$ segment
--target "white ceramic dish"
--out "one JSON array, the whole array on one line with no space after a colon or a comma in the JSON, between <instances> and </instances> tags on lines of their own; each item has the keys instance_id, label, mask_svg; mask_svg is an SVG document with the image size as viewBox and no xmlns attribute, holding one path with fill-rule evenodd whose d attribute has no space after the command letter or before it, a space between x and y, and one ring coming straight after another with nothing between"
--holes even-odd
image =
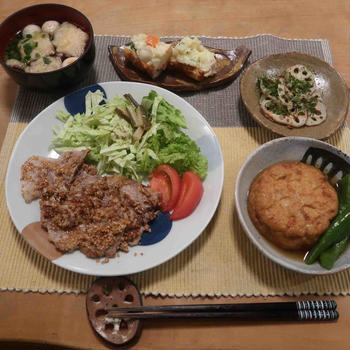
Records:
<instances>
[{"instance_id":1,"label":"white ceramic dish","mask_svg":"<svg viewBox=\"0 0 350 350\"><path fill-rule=\"evenodd\" d=\"M246 161L241 168L237 177L235 191L235 203L240 221L243 228L247 235L262 253L275 262L287 268L301 273L315 275L323 275L338 272L350 267L350 246L339 258L331 270L326 270L317 263L310 265L305 264L304 262L292 259L283 254L263 237L256 229L249 216L247 206L247 198L250 186L257 174L268 167L282 161L300 161L307 150L311 147L321 148L335 154L345 160L350 165L349 157L334 147L324 142L309 138L299 137L286 137L271 141L263 145L250 154Z\"/></svg>"},{"instance_id":2,"label":"white ceramic dish","mask_svg":"<svg viewBox=\"0 0 350 350\"><path fill-rule=\"evenodd\" d=\"M186 119L188 127L187 132L191 138L195 140L208 160L208 174L203 183L204 187L204 194L194 213L185 219L173 222L171 230L164 239L153 245L131 247L129 253L122 253L105 264L97 263L95 259L90 259L78 251L64 255L51 261L56 265L79 273L103 276L113 276L131 274L146 270L161 264L175 256L191 244L207 226L215 212L221 196L224 174L224 165L220 145L214 132L203 116L188 103L178 96L162 88L145 84L128 82L108 82L99 84L104 90L108 98L117 95L121 96L126 93L131 93L138 102L153 89L182 112ZM15 146L9 162L6 178L6 199L9 212L15 226L20 233L29 224L40 220L39 202L35 201L29 204L25 203L20 192L20 176L21 166L30 156L35 155L50 157L57 157L54 151L49 152L48 148L53 137L52 126L62 123L54 117L59 109L65 110L65 98L61 98L49 106L31 121L19 138ZM81 99L90 88L96 89L96 85L75 93L74 98Z\"/></svg>"}]
</instances>

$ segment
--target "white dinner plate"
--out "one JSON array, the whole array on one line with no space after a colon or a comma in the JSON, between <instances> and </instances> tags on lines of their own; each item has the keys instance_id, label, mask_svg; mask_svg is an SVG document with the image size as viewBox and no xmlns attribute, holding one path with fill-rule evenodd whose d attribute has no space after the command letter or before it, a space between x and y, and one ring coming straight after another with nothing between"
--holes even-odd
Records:
<instances>
[{"instance_id":1,"label":"white dinner plate","mask_svg":"<svg viewBox=\"0 0 350 350\"><path fill-rule=\"evenodd\" d=\"M130 93L138 102L153 89L182 112L189 128L185 131L197 144L201 149L202 154L208 159L208 174L203 182L204 190L203 196L196 210L187 218L173 222L169 234L156 244L130 247L129 253L120 253L114 258L103 264L94 259L88 258L79 251L64 254L58 258L50 259L55 264L69 270L85 274L104 276L113 276L131 274L146 270L161 264L177 255L192 243L205 229L215 212L221 196L224 174L224 166L222 153L217 137L207 121L198 111L182 98L171 92L162 88L145 84L129 82L107 82L85 88L58 100L39 113L28 125L20 136L13 150L8 166L5 185L7 205L12 220L19 233L29 224L40 221L40 214L39 201L37 200L29 204L25 203L20 190L20 181L21 165L31 156L57 157L56 153L48 150L53 137L53 126L63 124L55 117L58 110L79 109L87 91L94 90L99 87L103 89L108 99L116 95L121 96L126 93ZM70 107L66 108L68 101Z\"/></svg>"}]
</instances>

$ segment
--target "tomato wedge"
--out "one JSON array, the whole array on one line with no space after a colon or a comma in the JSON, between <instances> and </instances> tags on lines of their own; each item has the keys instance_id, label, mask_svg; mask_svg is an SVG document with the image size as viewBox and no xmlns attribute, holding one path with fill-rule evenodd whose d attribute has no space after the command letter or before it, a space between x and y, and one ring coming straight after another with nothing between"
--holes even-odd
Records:
<instances>
[{"instance_id":1,"label":"tomato wedge","mask_svg":"<svg viewBox=\"0 0 350 350\"><path fill-rule=\"evenodd\" d=\"M161 201L162 211L167 212L171 211L175 206L178 200L180 192L180 186L181 182L180 177L175 169L168 165L159 165L155 170L150 176L150 186L152 190L161 194Z\"/></svg>"},{"instance_id":2,"label":"tomato wedge","mask_svg":"<svg viewBox=\"0 0 350 350\"><path fill-rule=\"evenodd\" d=\"M146 39L146 44L149 46L151 46L155 48L156 46L159 42L159 38L158 38L154 36L148 35Z\"/></svg>"},{"instance_id":3,"label":"tomato wedge","mask_svg":"<svg viewBox=\"0 0 350 350\"><path fill-rule=\"evenodd\" d=\"M171 196L170 184L169 183L165 177L160 173L156 174L152 174L151 177L152 175L150 182L150 188L155 192L161 193L160 194L162 211L164 210L163 209L169 201Z\"/></svg>"},{"instance_id":4,"label":"tomato wedge","mask_svg":"<svg viewBox=\"0 0 350 350\"><path fill-rule=\"evenodd\" d=\"M182 219L190 215L195 209L199 203L201 199L203 192L203 185L201 180L198 175L191 171L186 171L183 175L181 183L180 194L176 205L173 212L170 217L170 220L177 220Z\"/></svg>"}]
</instances>

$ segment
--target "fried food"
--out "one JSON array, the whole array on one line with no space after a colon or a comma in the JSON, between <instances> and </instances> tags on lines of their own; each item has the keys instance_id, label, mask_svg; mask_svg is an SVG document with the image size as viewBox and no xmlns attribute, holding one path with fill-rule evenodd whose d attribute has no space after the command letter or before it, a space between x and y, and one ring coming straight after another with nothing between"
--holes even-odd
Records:
<instances>
[{"instance_id":1,"label":"fried food","mask_svg":"<svg viewBox=\"0 0 350 350\"><path fill-rule=\"evenodd\" d=\"M187 36L175 44L169 65L173 69L180 71L184 74L197 81L201 81L208 77L217 74L218 65L215 54L202 45L201 41L197 37L191 38Z\"/></svg>"},{"instance_id":2,"label":"fried food","mask_svg":"<svg viewBox=\"0 0 350 350\"><path fill-rule=\"evenodd\" d=\"M159 76L167 67L172 51L171 45L160 41L157 37L147 35L142 33L134 36L131 39L132 42L130 46L124 48L124 53L125 59L140 70L146 73L153 79Z\"/></svg>"},{"instance_id":3,"label":"fried food","mask_svg":"<svg viewBox=\"0 0 350 350\"><path fill-rule=\"evenodd\" d=\"M282 162L268 168L258 175L251 185L248 197L248 211L252 221L260 233L266 238L281 248L288 250L307 250L314 245L320 236L328 227L338 210L338 199L336 190L330 185L325 175L318 169L313 166L298 162Z\"/></svg>"},{"instance_id":4,"label":"fried food","mask_svg":"<svg viewBox=\"0 0 350 350\"><path fill-rule=\"evenodd\" d=\"M187 36L180 40L170 44L160 41L159 38L141 33L131 38L131 44L124 48L124 54L125 60L140 70L148 74L153 79L157 78L167 68L181 72L185 75L197 81L201 81L208 77L215 75L219 68L217 60L214 53L206 48L197 37L191 38Z\"/></svg>"},{"instance_id":5,"label":"fried food","mask_svg":"<svg viewBox=\"0 0 350 350\"><path fill-rule=\"evenodd\" d=\"M88 257L113 257L119 250L127 252L129 246L133 246L139 243L142 233L150 230L149 222L158 215L160 207L160 201L157 194L148 187L130 179L118 175L104 176L98 176L96 166L85 164L84 159L89 151L82 151L64 152L58 159L53 159L34 156L30 158L22 165L21 186L22 195L27 203L40 197L41 221L42 227L48 231L48 238L61 252L69 252L78 249Z\"/></svg>"}]
</instances>

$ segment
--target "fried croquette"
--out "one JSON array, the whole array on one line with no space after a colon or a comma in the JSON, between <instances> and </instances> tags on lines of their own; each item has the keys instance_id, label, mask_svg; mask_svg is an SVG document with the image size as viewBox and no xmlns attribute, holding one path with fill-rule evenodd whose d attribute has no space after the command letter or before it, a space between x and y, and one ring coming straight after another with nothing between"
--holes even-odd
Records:
<instances>
[{"instance_id":1,"label":"fried croquette","mask_svg":"<svg viewBox=\"0 0 350 350\"><path fill-rule=\"evenodd\" d=\"M281 162L267 168L256 177L251 186L248 197L248 212L255 226L263 236L281 248L288 250L306 250L312 247L321 235L328 227L338 210L338 199L336 190L330 185L326 177L320 170L313 166L298 162Z\"/></svg>"}]
</instances>

